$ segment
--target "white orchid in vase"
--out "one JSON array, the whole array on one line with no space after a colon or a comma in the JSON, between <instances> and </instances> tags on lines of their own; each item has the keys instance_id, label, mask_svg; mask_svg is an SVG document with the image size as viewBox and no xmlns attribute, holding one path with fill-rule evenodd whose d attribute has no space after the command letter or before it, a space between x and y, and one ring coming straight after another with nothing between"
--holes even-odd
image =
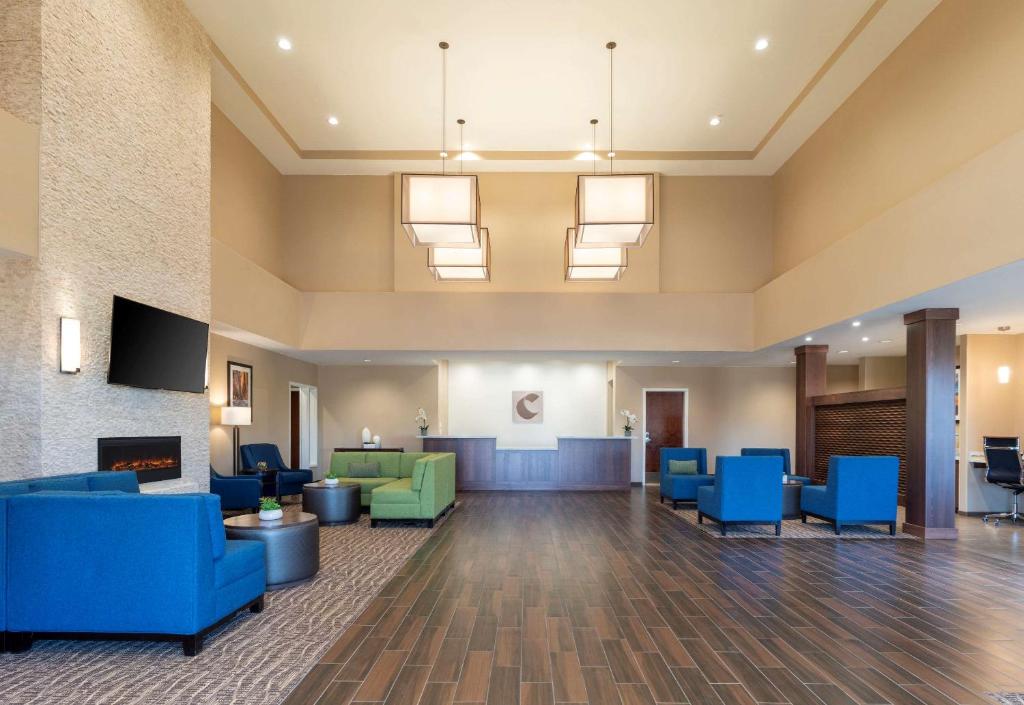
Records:
<instances>
[{"instance_id":1,"label":"white orchid in vase","mask_svg":"<svg viewBox=\"0 0 1024 705\"><path fill-rule=\"evenodd\" d=\"M415 420L419 428L420 435L425 436L429 428L429 422L425 408L418 408Z\"/></svg>"},{"instance_id":2,"label":"white orchid in vase","mask_svg":"<svg viewBox=\"0 0 1024 705\"><path fill-rule=\"evenodd\" d=\"M630 435L638 420L638 416L627 409L622 409L619 414L627 420L624 426L625 435L629 436Z\"/></svg>"}]
</instances>

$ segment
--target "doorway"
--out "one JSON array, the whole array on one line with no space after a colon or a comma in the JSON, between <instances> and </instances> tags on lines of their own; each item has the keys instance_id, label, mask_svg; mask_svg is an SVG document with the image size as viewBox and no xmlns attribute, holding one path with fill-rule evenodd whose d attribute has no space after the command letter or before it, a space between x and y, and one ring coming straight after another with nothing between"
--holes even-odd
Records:
<instances>
[{"instance_id":1,"label":"doorway","mask_svg":"<svg viewBox=\"0 0 1024 705\"><path fill-rule=\"evenodd\" d=\"M645 484L657 484L660 480L660 450L665 447L686 447L688 439L688 389L648 389L644 388L643 392L644 402L644 412L643 425Z\"/></svg>"},{"instance_id":2,"label":"doorway","mask_svg":"<svg viewBox=\"0 0 1024 705\"><path fill-rule=\"evenodd\" d=\"M316 387L300 383L289 383L289 412L290 416L289 431L289 464L291 468L309 469L318 467L319 445L318 422L318 395Z\"/></svg>"}]
</instances>

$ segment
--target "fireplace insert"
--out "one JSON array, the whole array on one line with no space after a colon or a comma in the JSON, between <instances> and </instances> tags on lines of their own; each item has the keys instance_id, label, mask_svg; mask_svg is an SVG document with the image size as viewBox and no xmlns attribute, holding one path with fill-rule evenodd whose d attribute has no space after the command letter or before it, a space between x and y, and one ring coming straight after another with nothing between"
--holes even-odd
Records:
<instances>
[{"instance_id":1,"label":"fireplace insert","mask_svg":"<svg viewBox=\"0 0 1024 705\"><path fill-rule=\"evenodd\" d=\"M153 436L151 437L115 437L98 439L98 470L103 471L133 471L137 473L139 484L181 478L181 436Z\"/></svg>"}]
</instances>

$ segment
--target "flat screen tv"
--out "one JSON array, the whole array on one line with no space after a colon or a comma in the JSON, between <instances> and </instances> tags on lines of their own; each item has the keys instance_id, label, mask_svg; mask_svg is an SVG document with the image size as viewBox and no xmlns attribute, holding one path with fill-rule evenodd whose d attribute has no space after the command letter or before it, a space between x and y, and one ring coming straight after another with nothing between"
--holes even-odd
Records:
<instances>
[{"instance_id":1,"label":"flat screen tv","mask_svg":"<svg viewBox=\"0 0 1024 705\"><path fill-rule=\"evenodd\" d=\"M203 393L205 385L209 324L114 295L108 375L108 383L144 388Z\"/></svg>"}]
</instances>

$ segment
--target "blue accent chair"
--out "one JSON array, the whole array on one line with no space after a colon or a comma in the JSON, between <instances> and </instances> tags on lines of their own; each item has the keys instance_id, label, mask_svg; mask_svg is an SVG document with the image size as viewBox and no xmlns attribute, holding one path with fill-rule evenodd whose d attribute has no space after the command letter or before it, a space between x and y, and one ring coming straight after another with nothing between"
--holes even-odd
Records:
<instances>
[{"instance_id":1,"label":"blue accent chair","mask_svg":"<svg viewBox=\"0 0 1024 705\"><path fill-rule=\"evenodd\" d=\"M211 465L210 470L210 492L219 496L222 510L236 510L247 509L258 510L262 491L262 485L259 478L251 475L225 476L217 473Z\"/></svg>"},{"instance_id":2,"label":"blue accent chair","mask_svg":"<svg viewBox=\"0 0 1024 705\"><path fill-rule=\"evenodd\" d=\"M812 481L810 477L792 474L790 449L786 448L744 448L740 452L741 456L780 456L783 460L783 474L787 475L789 480L809 485Z\"/></svg>"},{"instance_id":3,"label":"blue accent chair","mask_svg":"<svg viewBox=\"0 0 1024 705\"><path fill-rule=\"evenodd\" d=\"M703 523L704 516L719 522L721 534L725 537L728 525L753 524L774 524L776 536L781 535L782 519L782 459L778 456L717 456L716 461L715 485L702 487L698 490L698 523Z\"/></svg>"},{"instance_id":4,"label":"blue accent chair","mask_svg":"<svg viewBox=\"0 0 1024 705\"><path fill-rule=\"evenodd\" d=\"M302 494L303 484L312 482L312 472L307 469L291 469L285 464L278 448L275 444L265 443L240 445L240 450L242 461L243 472L252 472L257 470L258 462L266 461L268 470L273 471L276 476L275 487L270 487L268 482L264 481L264 493L276 495L279 499L282 495Z\"/></svg>"},{"instance_id":5,"label":"blue accent chair","mask_svg":"<svg viewBox=\"0 0 1024 705\"><path fill-rule=\"evenodd\" d=\"M187 656L195 655L202 647L204 636L242 610L262 611L266 576L263 544L256 541L226 541L218 497L208 494L180 495L141 495L113 490L83 491L39 491L11 495L4 500L6 517L6 604L4 608L7 649L25 652L36 638L137 638L180 641Z\"/></svg>"},{"instance_id":6,"label":"blue accent chair","mask_svg":"<svg viewBox=\"0 0 1024 705\"><path fill-rule=\"evenodd\" d=\"M887 524L891 535L895 535L896 529L897 495L899 460L894 456L832 456L829 461L827 484L823 486L806 486L801 489L801 509L802 521L806 524L808 515L833 523L836 535L840 535L843 526L877 524Z\"/></svg>"},{"instance_id":7,"label":"blue accent chair","mask_svg":"<svg viewBox=\"0 0 1024 705\"><path fill-rule=\"evenodd\" d=\"M698 487L714 484L714 479L707 474L707 452L705 448L662 448L660 452L660 500L663 504L666 499L671 500L673 509L677 508L678 502L697 502ZM669 473L669 460L695 460L697 464L697 475L673 475Z\"/></svg>"}]
</instances>

